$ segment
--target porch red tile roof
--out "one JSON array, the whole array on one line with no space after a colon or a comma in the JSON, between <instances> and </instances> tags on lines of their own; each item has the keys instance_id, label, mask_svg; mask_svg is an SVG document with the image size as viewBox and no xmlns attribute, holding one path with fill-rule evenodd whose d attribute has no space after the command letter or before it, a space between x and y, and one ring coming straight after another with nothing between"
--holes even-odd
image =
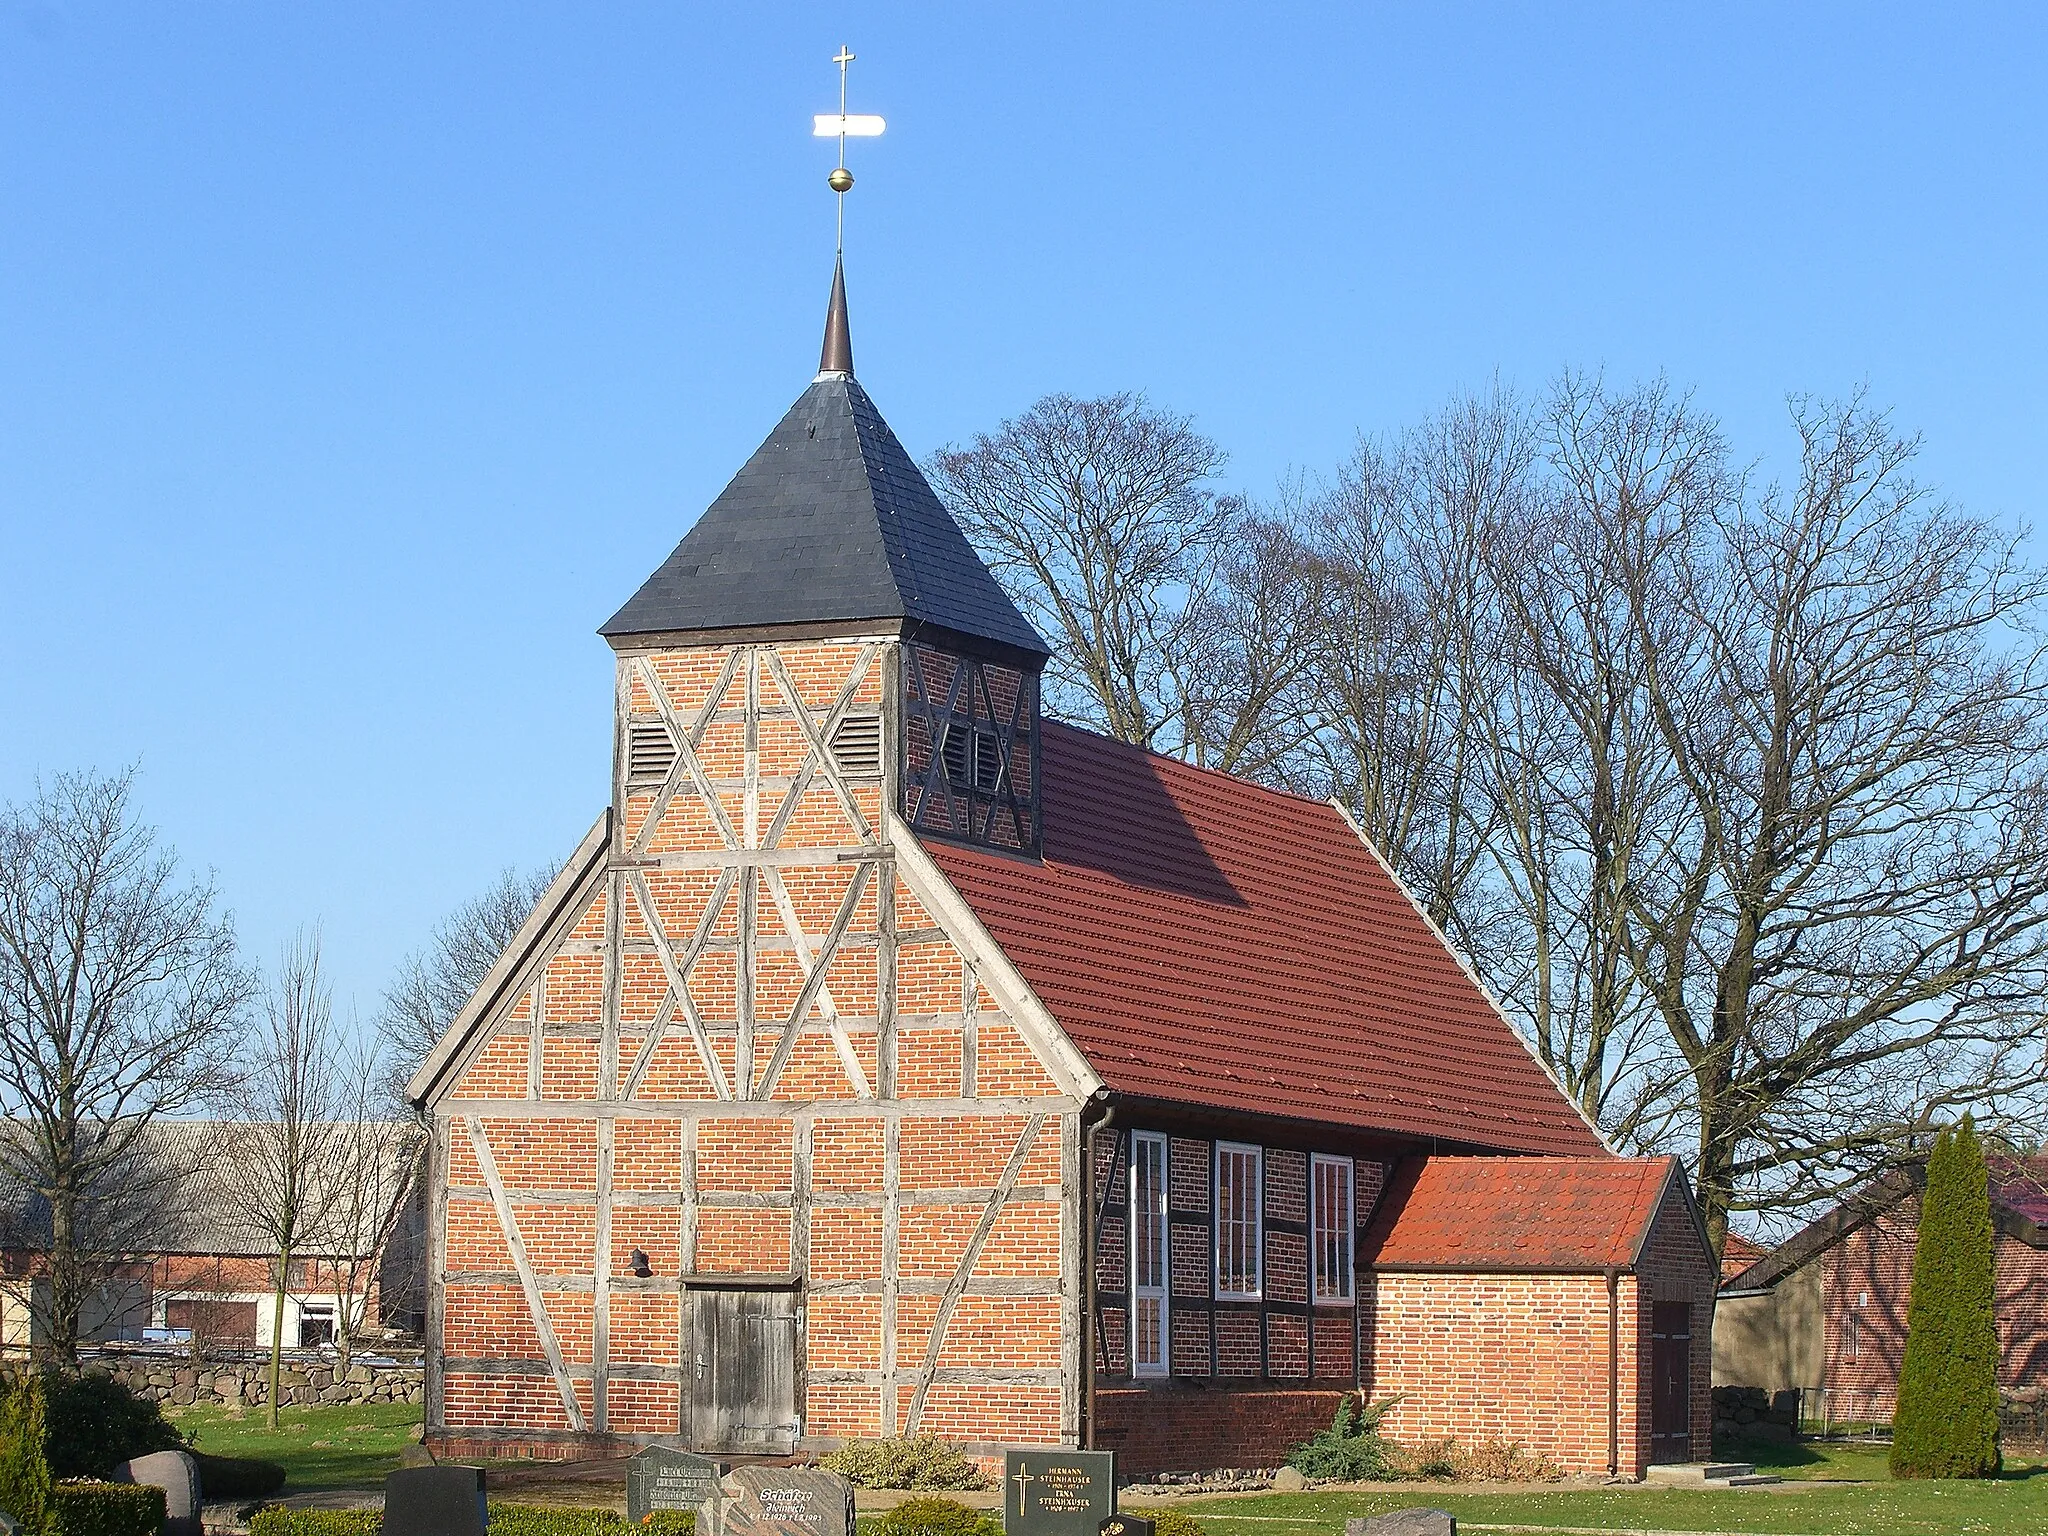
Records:
<instances>
[{"instance_id":1,"label":"porch red tile roof","mask_svg":"<svg viewBox=\"0 0 2048 1536\"><path fill-rule=\"evenodd\" d=\"M1428 1138L1471 1149L1600 1156L1600 1142L1371 851L1334 807L1258 786L1050 721L1042 735L1043 862L930 839L925 847L1101 1077L1119 1094L1224 1110L1248 1111Z\"/></svg>"},{"instance_id":2,"label":"porch red tile roof","mask_svg":"<svg viewBox=\"0 0 2048 1536\"><path fill-rule=\"evenodd\" d=\"M1678 1175L1675 1158L1553 1157L1478 1158L1441 1156L1413 1159L1399 1167L1384 1194L1359 1255L1360 1266L1466 1270L1585 1271L1632 1266L1668 1183Z\"/></svg>"}]
</instances>

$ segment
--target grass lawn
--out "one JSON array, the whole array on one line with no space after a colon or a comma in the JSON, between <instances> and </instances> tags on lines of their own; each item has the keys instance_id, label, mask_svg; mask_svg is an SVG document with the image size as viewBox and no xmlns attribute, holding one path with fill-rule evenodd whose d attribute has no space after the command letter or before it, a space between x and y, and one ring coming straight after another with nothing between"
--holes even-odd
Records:
<instances>
[{"instance_id":1,"label":"grass lawn","mask_svg":"<svg viewBox=\"0 0 2048 1536\"><path fill-rule=\"evenodd\" d=\"M166 1413L206 1454L271 1460L287 1468L286 1494L342 1487L378 1487L396 1464L401 1448L415 1439L423 1408L413 1404L283 1408L278 1430L269 1429L265 1410L213 1406L169 1407Z\"/></svg>"},{"instance_id":2,"label":"grass lawn","mask_svg":"<svg viewBox=\"0 0 2048 1536\"><path fill-rule=\"evenodd\" d=\"M1768 1468L1788 1478L1787 1487L1723 1491L1635 1488L1532 1488L1505 1492L1459 1492L1453 1484L1425 1490L1309 1493L1175 1502L1204 1524L1211 1536L1341 1536L1346 1519L1419 1506L1443 1508L1458 1516L1460 1531L1511 1528L1568 1531L1770 1533L1774 1536L1946 1536L1977 1532L2048 1536L2048 1465L2015 1466L2003 1479L1986 1482L1866 1482L1844 1485L1852 1477L1885 1478L1882 1449L1812 1445L1779 1448L1782 1463ZM1764 1463L1764 1454L1755 1448L1739 1459Z\"/></svg>"},{"instance_id":3,"label":"grass lawn","mask_svg":"<svg viewBox=\"0 0 2048 1536\"><path fill-rule=\"evenodd\" d=\"M1741 1442L1716 1444L1716 1460L1750 1462L1760 1470L1789 1480L1842 1481L1889 1481L1888 1446L1884 1444L1810 1441L1792 1445L1778 1445Z\"/></svg>"}]
</instances>

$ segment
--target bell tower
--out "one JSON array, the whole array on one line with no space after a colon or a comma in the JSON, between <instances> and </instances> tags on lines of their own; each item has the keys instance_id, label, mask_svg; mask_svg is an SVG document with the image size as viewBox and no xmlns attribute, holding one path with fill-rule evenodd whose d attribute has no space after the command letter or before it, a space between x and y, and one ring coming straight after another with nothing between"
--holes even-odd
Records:
<instances>
[{"instance_id":1,"label":"bell tower","mask_svg":"<svg viewBox=\"0 0 2048 1536\"><path fill-rule=\"evenodd\" d=\"M819 371L805 392L666 560L601 630L621 658L613 808L628 817L637 787L706 773L699 748L732 703L695 722L664 711L645 683L650 671L694 671L735 646L761 651L762 677L830 674L865 645L875 678L814 722L832 762L813 765L875 789L874 829L880 832L882 804L916 832L1037 855L1042 836L1038 737L1040 678L1048 647L995 581L855 377L842 261L835 268ZM781 703L755 677L749 697ZM741 747L743 761L758 763L758 718L753 747ZM749 799L740 820L761 814Z\"/></svg>"}]
</instances>

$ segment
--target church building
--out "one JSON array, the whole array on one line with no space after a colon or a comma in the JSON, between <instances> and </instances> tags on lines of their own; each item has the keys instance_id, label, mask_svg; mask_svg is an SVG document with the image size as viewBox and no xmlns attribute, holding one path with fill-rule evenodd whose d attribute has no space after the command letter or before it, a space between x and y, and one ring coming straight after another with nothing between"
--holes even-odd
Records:
<instances>
[{"instance_id":1,"label":"church building","mask_svg":"<svg viewBox=\"0 0 2048 1536\"><path fill-rule=\"evenodd\" d=\"M934 1433L989 1458L1006 1446L1117 1448L1126 1473L1276 1465L1353 1391L1400 1399L1384 1426L1396 1438L1518 1443L1572 1471L1621 1473L1706 1454L1714 1261L1677 1161L1617 1157L1545 1071L1344 810L1194 767L1041 715L1045 643L996 583L854 376L843 276L835 272L821 371L734 479L601 632L617 656L611 799L408 1090L431 1126L428 1438L459 1456L620 1454L656 1441L719 1455L812 1456L852 1438Z\"/></svg>"}]
</instances>

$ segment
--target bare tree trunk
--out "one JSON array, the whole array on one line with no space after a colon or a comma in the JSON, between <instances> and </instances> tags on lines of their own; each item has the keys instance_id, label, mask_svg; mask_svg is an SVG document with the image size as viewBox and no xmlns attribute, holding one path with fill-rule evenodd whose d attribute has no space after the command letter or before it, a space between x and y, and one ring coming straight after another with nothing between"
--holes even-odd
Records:
<instances>
[{"instance_id":1,"label":"bare tree trunk","mask_svg":"<svg viewBox=\"0 0 2048 1536\"><path fill-rule=\"evenodd\" d=\"M268 1425L274 1429L279 1426L281 1402L281 1373L284 1313L287 1296L287 1282L292 1255L289 1244L279 1250L273 1294L273 1313L268 1374Z\"/></svg>"}]
</instances>

